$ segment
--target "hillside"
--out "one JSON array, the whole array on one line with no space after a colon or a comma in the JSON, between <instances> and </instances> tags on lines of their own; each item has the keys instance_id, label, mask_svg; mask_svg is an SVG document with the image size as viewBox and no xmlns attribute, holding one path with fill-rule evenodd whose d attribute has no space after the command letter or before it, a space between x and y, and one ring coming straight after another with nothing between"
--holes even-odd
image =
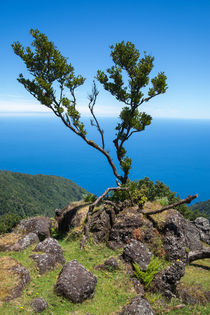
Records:
<instances>
[{"instance_id":1,"label":"hillside","mask_svg":"<svg viewBox=\"0 0 210 315\"><path fill-rule=\"evenodd\" d=\"M195 204L189 207L191 210L196 211L196 210L203 214L205 214L209 219L210 217L210 198L209 200L202 202L195 203Z\"/></svg>"},{"instance_id":2,"label":"hillside","mask_svg":"<svg viewBox=\"0 0 210 315\"><path fill-rule=\"evenodd\" d=\"M0 215L11 213L16 214L22 218L41 214L49 216L54 216L54 212L56 208L63 208L72 201L80 200L86 191L70 180L61 177L42 175L33 175L10 172L11 171L0 171Z\"/></svg>"}]
</instances>

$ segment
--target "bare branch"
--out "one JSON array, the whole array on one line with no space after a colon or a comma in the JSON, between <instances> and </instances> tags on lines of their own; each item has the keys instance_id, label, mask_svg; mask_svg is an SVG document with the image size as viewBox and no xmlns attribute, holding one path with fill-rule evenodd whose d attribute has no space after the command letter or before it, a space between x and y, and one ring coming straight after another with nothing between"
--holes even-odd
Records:
<instances>
[{"instance_id":1,"label":"bare branch","mask_svg":"<svg viewBox=\"0 0 210 315\"><path fill-rule=\"evenodd\" d=\"M142 211L143 214L147 215L151 215L163 212L164 211L171 209L182 204L189 203L191 203L192 200L198 197L198 194L192 196L190 195L185 199L183 199L173 204L167 206L160 209L148 212L146 211Z\"/></svg>"},{"instance_id":2,"label":"bare branch","mask_svg":"<svg viewBox=\"0 0 210 315\"><path fill-rule=\"evenodd\" d=\"M110 187L112 188L108 188L102 195L97 198L95 202L91 204L89 208L89 212L92 212L93 210L100 202L110 191L127 191L129 194L128 188L122 187ZM130 193L129 196L130 198Z\"/></svg>"},{"instance_id":3,"label":"bare branch","mask_svg":"<svg viewBox=\"0 0 210 315\"><path fill-rule=\"evenodd\" d=\"M90 100L89 104L88 108L89 107L91 114L92 115L94 120L96 124L96 126L93 122L92 125L98 128L97 129L99 132L101 137L102 145L103 150L105 147L103 131L100 127L99 123L94 113L94 108L98 94L99 94L98 90L97 90L95 82L93 82L93 88L92 93L93 94L89 95L89 100Z\"/></svg>"}]
</instances>

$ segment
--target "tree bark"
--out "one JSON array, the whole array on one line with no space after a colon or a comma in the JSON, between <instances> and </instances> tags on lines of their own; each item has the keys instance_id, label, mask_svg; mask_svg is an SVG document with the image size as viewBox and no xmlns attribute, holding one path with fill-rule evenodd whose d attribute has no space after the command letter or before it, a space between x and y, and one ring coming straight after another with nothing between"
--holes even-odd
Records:
<instances>
[{"instance_id":1,"label":"tree bark","mask_svg":"<svg viewBox=\"0 0 210 315\"><path fill-rule=\"evenodd\" d=\"M210 247L205 247L200 250L193 251L189 252L188 257L188 262L191 263L193 261L206 258L210 258Z\"/></svg>"},{"instance_id":2,"label":"tree bark","mask_svg":"<svg viewBox=\"0 0 210 315\"><path fill-rule=\"evenodd\" d=\"M191 203L192 200L198 197L198 194L192 196L190 195L185 199L183 199L173 204L167 206L160 209L148 212L146 211L142 211L143 214L147 215L151 215L163 212L163 211L171 209L182 204L189 203Z\"/></svg>"}]
</instances>

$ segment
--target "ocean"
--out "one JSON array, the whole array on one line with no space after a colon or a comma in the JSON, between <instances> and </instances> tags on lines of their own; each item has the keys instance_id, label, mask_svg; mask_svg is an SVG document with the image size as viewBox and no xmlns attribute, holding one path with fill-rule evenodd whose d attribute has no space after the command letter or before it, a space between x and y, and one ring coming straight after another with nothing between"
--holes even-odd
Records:
<instances>
[{"instance_id":1,"label":"ocean","mask_svg":"<svg viewBox=\"0 0 210 315\"><path fill-rule=\"evenodd\" d=\"M0 115L0 169L24 173L54 175L61 176L72 180L89 191L98 195L102 193L108 187L115 186L115 180L112 171L105 158L98 152L89 146L81 139L65 127L59 119L48 114L19 115ZM133 164L130 175L130 179L140 179L146 176L154 181L158 180L162 181L169 186L171 190L177 192L182 199L191 194L198 193L199 197L195 202L210 199L210 120L164 119L154 119L151 125L144 131L131 137L126 147L128 154L132 159ZM112 142L116 120L108 118L99 119L104 130L106 148L114 158L112 159L116 162L115 152ZM88 138L99 141L96 128L90 126L89 119L85 117L84 121L88 124Z\"/></svg>"}]
</instances>

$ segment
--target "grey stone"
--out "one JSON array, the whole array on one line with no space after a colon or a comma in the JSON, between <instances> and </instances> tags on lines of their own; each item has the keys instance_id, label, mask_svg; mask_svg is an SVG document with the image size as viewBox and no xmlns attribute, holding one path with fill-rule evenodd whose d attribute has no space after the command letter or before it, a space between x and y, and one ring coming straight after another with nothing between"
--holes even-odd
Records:
<instances>
[{"instance_id":1,"label":"grey stone","mask_svg":"<svg viewBox=\"0 0 210 315\"><path fill-rule=\"evenodd\" d=\"M40 313L45 310L48 306L48 304L45 299L41 298L35 298L32 302L32 307L34 312L36 313Z\"/></svg>"},{"instance_id":2,"label":"grey stone","mask_svg":"<svg viewBox=\"0 0 210 315\"><path fill-rule=\"evenodd\" d=\"M30 233L25 236L20 240L18 242L20 246L20 250L22 250L26 248L32 244L34 243L38 243L39 242L39 238L38 238L37 234L30 232L32 233Z\"/></svg>"},{"instance_id":3,"label":"grey stone","mask_svg":"<svg viewBox=\"0 0 210 315\"><path fill-rule=\"evenodd\" d=\"M95 268L95 269L113 271L119 269L119 266L116 260L112 257L107 260L103 262L105 263L100 265L97 265Z\"/></svg>"},{"instance_id":4,"label":"grey stone","mask_svg":"<svg viewBox=\"0 0 210 315\"><path fill-rule=\"evenodd\" d=\"M132 241L124 248L123 255L123 257L126 262L134 263L138 263L142 270L145 271L146 271L152 257L152 255L148 248L142 243L138 241L134 240L130 240Z\"/></svg>"},{"instance_id":5,"label":"grey stone","mask_svg":"<svg viewBox=\"0 0 210 315\"><path fill-rule=\"evenodd\" d=\"M193 222L198 230L200 234L200 239L204 242L210 245L210 223L208 219L203 217L200 217L196 218L194 222Z\"/></svg>"},{"instance_id":6,"label":"grey stone","mask_svg":"<svg viewBox=\"0 0 210 315\"><path fill-rule=\"evenodd\" d=\"M64 258L62 249L57 240L52 238L48 238L38 244L37 245L33 251L42 252L53 255L55 259L56 262L63 264L65 263L65 258Z\"/></svg>"},{"instance_id":7,"label":"grey stone","mask_svg":"<svg viewBox=\"0 0 210 315\"><path fill-rule=\"evenodd\" d=\"M201 249L202 245L200 241L200 236L198 231L196 227L189 221L182 216L179 212L175 210L171 210L168 215L165 222L164 221L164 226L162 231L164 235L164 249L166 253L167 260L174 261L180 259L187 262L187 252Z\"/></svg>"},{"instance_id":8,"label":"grey stone","mask_svg":"<svg viewBox=\"0 0 210 315\"><path fill-rule=\"evenodd\" d=\"M57 281L55 286L55 290L56 294L63 296L70 300L74 303L80 303L88 298L92 298L94 294L95 289L97 282L97 278L90 272L85 269L84 266L78 263L77 260L73 260L64 265L60 273Z\"/></svg>"},{"instance_id":9,"label":"grey stone","mask_svg":"<svg viewBox=\"0 0 210 315\"><path fill-rule=\"evenodd\" d=\"M130 301L130 303L123 308L122 312L120 312L120 315L154 315L154 314L150 305L148 301L144 299L143 299L141 295L138 295Z\"/></svg>"},{"instance_id":10,"label":"grey stone","mask_svg":"<svg viewBox=\"0 0 210 315\"><path fill-rule=\"evenodd\" d=\"M51 254L44 253L42 254L36 254L29 256L36 262L38 270L39 270L40 274L43 274L48 271L53 270L56 264L56 262L55 257Z\"/></svg>"},{"instance_id":11,"label":"grey stone","mask_svg":"<svg viewBox=\"0 0 210 315\"><path fill-rule=\"evenodd\" d=\"M27 219L23 219L14 230L17 233L27 234L31 232L36 233L39 238L40 241L44 240L45 238L50 237L51 222L50 218L42 216L38 216L40 217L35 217Z\"/></svg>"},{"instance_id":12,"label":"grey stone","mask_svg":"<svg viewBox=\"0 0 210 315\"><path fill-rule=\"evenodd\" d=\"M155 291L159 291L169 299L170 299L175 296L176 292L176 288L179 283L180 279L184 276L185 270L185 264L181 261L176 261L176 262L171 265L171 266L160 272L156 275L151 284L151 288Z\"/></svg>"}]
</instances>

